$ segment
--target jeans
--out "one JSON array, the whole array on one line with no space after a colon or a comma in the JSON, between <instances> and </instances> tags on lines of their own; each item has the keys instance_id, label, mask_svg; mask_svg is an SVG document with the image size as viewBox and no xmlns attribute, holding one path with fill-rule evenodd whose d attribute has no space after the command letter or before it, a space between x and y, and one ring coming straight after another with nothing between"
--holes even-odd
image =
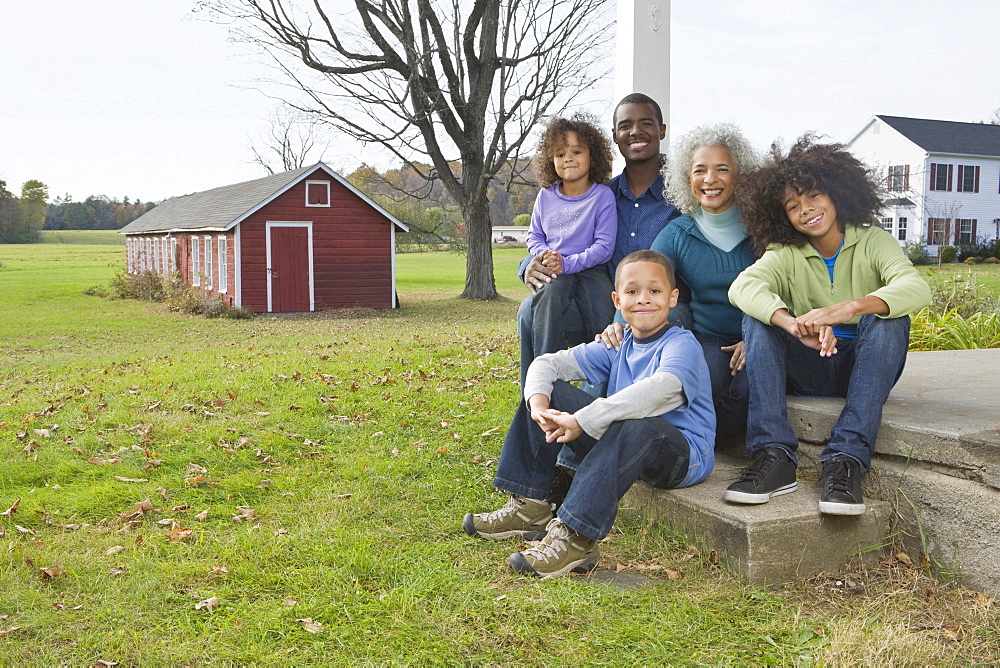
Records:
<instances>
[{"instance_id":1,"label":"jeans","mask_svg":"<svg viewBox=\"0 0 1000 668\"><path fill-rule=\"evenodd\" d=\"M729 366L732 354L720 349L724 346L728 346L732 343L723 338L710 334L694 332L696 338L702 346L703 352L709 371L717 422L716 433L716 442L721 442L728 438L746 433L749 399L749 388L746 367L733 376Z\"/></svg>"},{"instance_id":2,"label":"jeans","mask_svg":"<svg viewBox=\"0 0 1000 668\"><path fill-rule=\"evenodd\" d=\"M642 479L654 487L672 488L684 480L689 466L689 445L679 430L664 418L658 416L614 422L601 438L596 440L585 433L567 445L581 458L573 482L557 514L564 524L581 534L594 539L604 538L611 531L617 512L618 502L638 479ZM494 484L497 488L529 498L544 499L552 489L559 443L546 443L544 433L531 418L525 402L520 402L502 448ZM560 380L554 385L550 403L553 408L572 413L594 401L595 397Z\"/></svg>"},{"instance_id":3,"label":"jeans","mask_svg":"<svg viewBox=\"0 0 1000 668\"><path fill-rule=\"evenodd\" d=\"M839 454L845 454L860 462L863 474L870 466L885 401L903 371L909 339L910 317L880 318L874 315L863 315L857 327L857 339L837 339L838 353L830 357L820 357L817 351L806 346L779 327L767 325L745 314L743 321L743 332L746 349L750 398L747 433L747 447L752 455L763 447L780 446L796 461L797 438L788 421L785 393L790 391L803 396L833 396L845 398L845 404L831 434L831 439L820 455L821 463Z\"/></svg>"}]
</instances>

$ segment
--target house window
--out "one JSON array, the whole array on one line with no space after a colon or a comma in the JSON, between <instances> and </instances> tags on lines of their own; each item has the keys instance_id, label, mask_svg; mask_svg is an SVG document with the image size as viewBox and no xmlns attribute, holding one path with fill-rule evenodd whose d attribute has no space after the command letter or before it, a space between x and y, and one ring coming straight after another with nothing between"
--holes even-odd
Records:
<instances>
[{"instance_id":1,"label":"house window","mask_svg":"<svg viewBox=\"0 0 1000 668\"><path fill-rule=\"evenodd\" d=\"M958 165L958 174L956 187L959 192L971 192L975 193L979 192L979 185L980 167L971 165Z\"/></svg>"},{"instance_id":2,"label":"house window","mask_svg":"<svg viewBox=\"0 0 1000 668\"><path fill-rule=\"evenodd\" d=\"M330 207L330 181L306 181L306 207Z\"/></svg>"},{"instance_id":3,"label":"house window","mask_svg":"<svg viewBox=\"0 0 1000 668\"><path fill-rule=\"evenodd\" d=\"M201 284L200 274L201 270L199 247L199 239L196 235L191 237L192 251L192 285L197 286Z\"/></svg>"},{"instance_id":4,"label":"house window","mask_svg":"<svg viewBox=\"0 0 1000 668\"><path fill-rule=\"evenodd\" d=\"M909 165L895 165L889 167L888 188L890 191L901 192L909 189Z\"/></svg>"},{"instance_id":5,"label":"house window","mask_svg":"<svg viewBox=\"0 0 1000 668\"><path fill-rule=\"evenodd\" d=\"M887 231L892 232L893 224L893 217L882 217L881 220L881 224L883 228Z\"/></svg>"},{"instance_id":6,"label":"house window","mask_svg":"<svg viewBox=\"0 0 1000 668\"><path fill-rule=\"evenodd\" d=\"M952 191L952 181L953 165L938 163L931 163L930 190L939 191Z\"/></svg>"},{"instance_id":7,"label":"house window","mask_svg":"<svg viewBox=\"0 0 1000 668\"><path fill-rule=\"evenodd\" d=\"M950 219L938 218L928 218L928 243L932 245L943 245L948 243L947 229L950 223Z\"/></svg>"},{"instance_id":8,"label":"house window","mask_svg":"<svg viewBox=\"0 0 1000 668\"><path fill-rule=\"evenodd\" d=\"M218 289L220 293L225 293L228 289L228 276L227 237L221 235L218 239L218 270L219 274Z\"/></svg>"},{"instance_id":9,"label":"house window","mask_svg":"<svg viewBox=\"0 0 1000 668\"><path fill-rule=\"evenodd\" d=\"M153 260L152 255L152 239L148 237L145 240L144 271L151 272L153 268L152 264Z\"/></svg>"},{"instance_id":10,"label":"house window","mask_svg":"<svg viewBox=\"0 0 1000 668\"><path fill-rule=\"evenodd\" d=\"M897 236L897 240L906 242L907 237L907 217L899 217L898 219Z\"/></svg>"},{"instance_id":11,"label":"house window","mask_svg":"<svg viewBox=\"0 0 1000 668\"><path fill-rule=\"evenodd\" d=\"M957 237L957 244L970 244L975 243L974 235L975 233L975 220L971 219L956 219Z\"/></svg>"},{"instance_id":12,"label":"house window","mask_svg":"<svg viewBox=\"0 0 1000 668\"><path fill-rule=\"evenodd\" d=\"M204 237L205 245L204 251L205 263L206 286L211 289L213 282L213 268L212 237L207 236Z\"/></svg>"}]
</instances>

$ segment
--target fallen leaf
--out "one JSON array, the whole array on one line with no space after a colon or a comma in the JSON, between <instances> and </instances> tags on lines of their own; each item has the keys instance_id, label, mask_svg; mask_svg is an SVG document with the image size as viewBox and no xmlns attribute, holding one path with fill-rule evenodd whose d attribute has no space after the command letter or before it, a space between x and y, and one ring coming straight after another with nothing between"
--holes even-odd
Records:
<instances>
[{"instance_id":1,"label":"fallen leaf","mask_svg":"<svg viewBox=\"0 0 1000 668\"><path fill-rule=\"evenodd\" d=\"M228 574L228 568L223 565L219 564L214 564L211 568L211 573L216 574Z\"/></svg>"},{"instance_id":2,"label":"fallen leaf","mask_svg":"<svg viewBox=\"0 0 1000 668\"><path fill-rule=\"evenodd\" d=\"M331 498L336 499L347 499L352 498L353 494L351 493L347 493L345 494L341 494L335 495Z\"/></svg>"},{"instance_id":3,"label":"fallen leaf","mask_svg":"<svg viewBox=\"0 0 1000 668\"><path fill-rule=\"evenodd\" d=\"M205 609L210 612L220 605L220 599L215 596L200 601L195 604L195 610Z\"/></svg>"},{"instance_id":4,"label":"fallen leaf","mask_svg":"<svg viewBox=\"0 0 1000 668\"><path fill-rule=\"evenodd\" d=\"M321 632L324 625L320 622L315 621L311 618L296 619L307 632L315 634Z\"/></svg>"},{"instance_id":5,"label":"fallen leaf","mask_svg":"<svg viewBox=\"0 0 1000 668\"><path fill-rule=\"evenodd\" d=\"M108 573L114 576L120 576L126 572L126 567L123 565L119 565L108 570Z\"/></svg>"},{"instance_id":6,"label":"fallen leaf","mask_svg":"<svg viewBox=\"0 0 1000 668\"><path fill-rule=\"evenodd\" d=\"M16 513L18 507L21 502L21 498L18 498L10 508L0 514L0 516L5 516L9 517Z\"/></svg>"},{"instance_id":7,"label":"fallen leaf","mask_svg":"<svg viewBox=\"0 0 1000 668\"><path fill-rule=\"evenodd\" d=\"M14 525L14 528L20 532L23 533L31 535L35 535L35 532L33 530L23 527L19 525Z\"/></svg>"},{"instance_id":8,"label":"fallen leaf","mask_svg":"<svg viewBox=\"0 0 1000 668\"><path fill-rule=\"evenodd\" d=\"M52 567L44 567L40 568L40 577L42 581L54 579L64 574L64 568L57 566Z\"/></svg>"},{"instance_id":9,"label":"fallen leaf","mask_svg":"<svg viewBox=\"0 0 1000 668\"><path fill-rule=\"evenodd\" d=\"M187 468L187 472L193 474L203 474L207 473L207 468L194 463L188 463Z\"/></svg>"},{"instance_id":10,"label":"fallen leaf","mask_svg":"<svg viewBox=\"0 0 1000 668\"><path fill-rule=\"evenodd\" d=\"M391 451L392 456L397 457L400 455L400 451L398 448L394 447Z\"/></svg>"},{"instance_id":11,"label":"fallen leaf","mask_svg":"<svg viewBox=\"0 0 1000 668\"><path fill-rule=\"evenodd\" d=\"M960 641L963 637L963 630L961 624L947 624L942 628L942 632L945 638L952 641Z\"/></svg>"},{"instance_id":12,"label":"fallen leaf","mask_svg":"<svg viewBox=\"0 0 1000 668\"><path fill-rule=\"evenodd\" d=\"M485 437L491 435L501 429L502 428L498 426L487 430L483 432L482 432L481 436Z\"/></svg>"},{"instance_id":13,"label":"fallen leaf","mask_svg":"<svg viewBox=\"0 0 1000 668\"><path fill-rule=\"evenodd\" d=\"M989 610L993 605L995 601L995 598L984 594L977 591L974 598L974 606L983 608Z\"/></svg>"},{"instance_id":14,"label":"fallen leaf","mask_svg":"<svg viewBox=\"0 0 1000 668\"><path fill-rule=\"evenodd\" d=\"M133 483L143 483L148 482L148 479L144 479L130 478L119 476L115 476L116 479L122 482Z\"/></svg>"},{"instance_id":15,"label":"fallen leaf","mask_svg":"<svg viewBox=\"0 0 1000 668\"><path fill-rule=\"evenodd\" d=\"M240 506L235 509L239 512L235 514L231 515L231 521L239 523L249 520L258 519L258 517L255 510L249 507L244 506Z\"/></svg>"},{"instance_id":16,"label":"fallen leaf","mask_svg":"<svg viewBox=\"0 0 1000 668\"><path fill-rule=\"evenodd\" d=\"M205 481L206 477L202 474L196 474L198 475L189 476L184 479L186 483L193 486L201 483Z\"/></svg>"},{"instance_id":17,"label":"fallen leaf","mask_svg":"<svg viewBox=\"0 0 1000 668\"><path fill-rule=\"evenodd\" d=\"M190 507L190 506L185 504L183 505L174 506L172 509L173 512L184 512L191 508Z\"/></svg>"},{"instance_id":18,"label":"fallen leaf","mask_svg":"<svg viewBox=\"0 0 1000 668\"><path fill-rule=\"evenodd\" d=\"M95 667L110 668L119 665L117 662L105 660L98 660L96 664L94 664Z\"/></svg>"},{"instance_id":19,"label":"fallen leaf","mask_svg":"<svg viewBox=\"0 0 1000 668\"><path fill-rule=\"evenodd\" d=\"M904 552L898 552L895 556L898 561L908 567L912 568L914 564L912 560L909 555Z\"/></svg>"},{"instance_id":20,"label":"fallen leaf","mask_svg":"<svg viewBox=\"0 0 1000 668\"><path fill-rule=\"evenodd\" d=\"M22 628L23 627L10 627L6 629L0 629L0 637L2 637L8 634L18 630Z\"/></svg>"},{"instance_id":21,"label":"fallen leaf","mask_svg":"<svg viewBox=\"0 0 1000 668\"><path fill-rule=\"evenodd\" d=\"M194 519L198 521L204 521L207 519L210 509L211 508L207 508L194 516Z\"/></svg>"},{"instance_id":22,"label":"fallen leaf","mask_svg":"<svg viewBox=\"0 0 1000 668\"><path fill-rule=\"evenodd\" d=\"M283 602L284 600L284 604L288 607L294 607L297 603L297 601L289 595L289 596L284 597Z\"/></svg>"},{"instance_id":23,"label":"fallen leaf","mask_svg":"<svg viewBox=\"0 0 1000 668\"><path fill-rule=\"evenodd\" d=\"M34 429L33 432L36 435L43 438L51 438L51 431L48 429Z\"/></svg>"},{"instance_id":24,"label":"fallen leaf","mask_svg":"<svg viewBox=\"0 0 1000 668\"><path fill-rule=\"evenodd\" d=\"M123 546L112 546L106 551L106 555L110 556L121 552L127 549Z\"/></svg>"},{"instance_id":25,"label":"fallen leaf","mask_svg":"<svg viewBox=\"0 0 1000 668\"><path fill-rule=\"evenodd\" d=\"M186 528L182 529L178 523L174 520L171 530L164 535L172 542L179 542L185 540L193 534L193 530Z\"/></svg>"}]
</instances>

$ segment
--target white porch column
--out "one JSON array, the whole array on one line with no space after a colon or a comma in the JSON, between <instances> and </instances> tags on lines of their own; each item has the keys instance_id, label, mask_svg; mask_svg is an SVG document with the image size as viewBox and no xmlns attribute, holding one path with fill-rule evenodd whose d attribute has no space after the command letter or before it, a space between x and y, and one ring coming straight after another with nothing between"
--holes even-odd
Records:
<instances>
[{"instance_id":1,"label":"white porch column","mask_svg":"<svg viewBox=\"0 0 1000 668\"><path fill-rule=\"evenodd\" d=\"M669 132L663 148L669 144L670 72L670 0L618 0L617 7L616 69L615 74L615 104L628 93L641 92L656 100L661 107Z\"/></svg>"}]
</instances>

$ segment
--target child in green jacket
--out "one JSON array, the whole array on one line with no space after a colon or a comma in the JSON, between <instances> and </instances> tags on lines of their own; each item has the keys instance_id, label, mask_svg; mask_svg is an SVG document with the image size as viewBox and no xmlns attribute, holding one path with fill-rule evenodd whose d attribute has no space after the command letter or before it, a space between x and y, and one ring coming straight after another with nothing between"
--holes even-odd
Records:
<instances>
[{"instance_id":1,"label":"child in green jacket","mask_svg":"<svg viewBox=\"0 0 1000 668\"><path fill-rule=\"evenodd\" d=\"M787 420L785 390L804 396L839 396L847 400L820 459L822 471L821 513L856 516L865 512L860 483L870 466L885 400L902 372L908 347L910 314L930 302L930 290L891 235L875 224L881 211L880 188L873 174L840 144L819 144L807 134L785 156L776 145L767 164L744 180L748 193L744 216L747 232L763 255L733 282L729 294L731 302L745 312L743 327L750 392L747 445L754 461L723 495L729 502L757 504L796 490L797 439Z\"/></svg>"}]
</instances>

